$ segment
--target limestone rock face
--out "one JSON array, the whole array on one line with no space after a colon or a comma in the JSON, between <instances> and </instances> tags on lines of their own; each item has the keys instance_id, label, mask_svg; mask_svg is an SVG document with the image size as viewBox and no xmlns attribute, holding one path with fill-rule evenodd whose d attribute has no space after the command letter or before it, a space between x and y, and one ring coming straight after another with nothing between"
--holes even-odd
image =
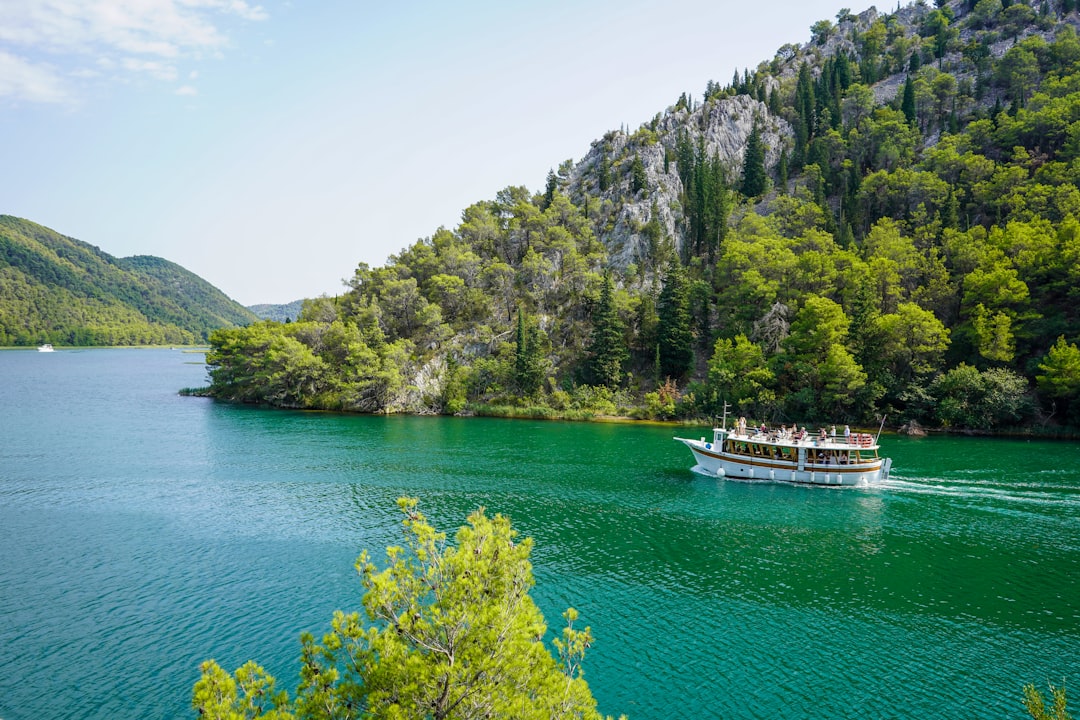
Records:
<instances>
[{"instance_id":1,"label":"limestone rock face","mask_svg":"<svg viewBox=\"0 0 1080 720\"><path fill-rule=\"evenodd\" d=\"M570 172L568 190L571 198L580 205L588 195L590 207L596 207L590 214L598 239L606 245L612 267L624 270L630 263L640 263L647 255L650 242L656 242L646 232L646 226L655 219L659 224L661 235L682 248L688 229L680 198L684 190L675 158L676 141L683 131L695 147L702 141L707 157L718 157L726 169L729 184L737 186L748 139L757 120L765 149L766 168L773 170L785 145L790 150L795 135L787 121L770 114L765 104L746 95L710 100L692 109L670 109L634 133L614 131L592 144L589 152ZM634 192L631 166L636 155L641 160L646 176L645 189ZM600 190L600 176L606 163L609 185Z\"/></svg>"}]
</instances>

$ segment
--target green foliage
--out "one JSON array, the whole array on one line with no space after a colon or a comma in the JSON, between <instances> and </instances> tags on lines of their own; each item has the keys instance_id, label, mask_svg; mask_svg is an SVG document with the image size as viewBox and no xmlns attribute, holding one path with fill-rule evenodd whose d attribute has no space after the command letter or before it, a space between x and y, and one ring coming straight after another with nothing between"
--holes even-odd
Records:
<instances>
[{"instance_id":1,"label":"green foliage","mask_svg":"<svg viewBox=\"0 0 1080 720\"><path fill-rule=\"evenodd\" d=\"M690 236L687 245L690 255L706 255L711 264L727 234L727 222L730 209L729 192L723 165L718 156L708 156L703 140L694 145L684 132L676 139L676 150L680 179L682 183L685 212L689 225Z\"/></svg>"},{"instance_id":2,"label":"green foliage","mask_svg":"<svg viewBox=\"0 0 1080 720\"><path fill-rule=\"evenodd\" d=\"M682 268L674 259L667 268L657 306L658 320L658 343L659 369L662 377L680 380L689 372L693 356L691 321L689 307L689 289Z\"/></svg>"},{"instance_id":3,"label":"green foliage","mask_svg":"<svg viewBox=\"0 0 1080 720\"><path fill-rule=\"evenodd\" d=\"M707 397L716 399L708 410L714 415L722 412L725 401L734 406L738 414L759 417L770 416L775 397L772 387L775 379L774 374L767 364L764 349L749 341L745 335L739 334L733 340L722 338L715 342L713 354L708 364Z\"/></svg>"},{"instance_id":4,"label":"green foliage","mask_svg":"<svg viewBox=\"0 0 1080 720\"><path fill-rule=\"evenodd\" d=\"M1052 683L1049 687L1052 704L1050 708L1046 708L1044 696L1037 690L1033 684L1028 684L1023 687L1025 708L1033 720L1072 720L1072 716L1067 710L1067 696L1064 686L1055 687Z\"/></svg>"},{"instance_id":5,"label":"green foliage","mask_svg":"<svg viewBox=\"0 0 1080 720\"><path fill-rule=\"evenodd\" d=\"M514 369L514 382L517 389L526 397L533 397L538 393L542 386L545 376L541 343L542 332L534 320L527 321L523 312L519 309L517 322L515 360Z\"/></svg>"},{"instance_id":6,"label":"green foliage","mask_svg":"<svg viewBox=\"0 0 1080 720\"><path fill-rule=\"evenodd\" d=\"M783 384L799 390L786 398L790 414L806 416L848 416L851 407L858 398L857 392L866 384L866 375L847 347L848 333L850 322L840 305L825 297L810 295L791 323L790 333L784 342L784 351L776 356L775 363Z\"/></svg>"},{"instance_id":7,"label":"green foliage","mask_svg":"<svg viewBox=\"0 0 1080 720\"><path fill-rule=\"evenodd\" d=\"M1061 403L1069 420L1075 422L1080 411L1080 350L1074 343L1066 343L1064 337L1059 337L1057 341L1038 365L1037 385L1042 396L1054 402Z\"/></svg>"},{"instance_id":8,"label":"green foliage","mask_svg":"<svg viewBox=\"0 0 1080 720\"><path fill-rule=\"evenodd\" d=\"M631 184L631 193L636 194L646 189L648 183L644 165L639 155L635 154L630 166Z\"/></svg>"},{"instance_id":9,"label":"green foliage","mask_svg":"<svg viewBox=\"0 0 1080 720\"><path fill-rule=\"evenodd\" d=\"M565 626L554 642L555 656L543 644L547 624L529 594L532 588L531 539L520 540L505 516L488 517L482 508L470 515L450 546L418 510L416 499L402 498L397 502L404 514L404 546L388 547L386 567L379 571L365 550L356 563L364 588L364 613L335 611L329 632L319 641L306 632L302 637L300 686L292 703L286 694L274 694L274 679L252 662L242 666L232 678L212 661L202 664L202 676L194 688L193 706L208 720L261 719L344 720L348 718L438 719L477 718L601 718L582 673L582 660L593 639L590 628L577 629L578 612L571 608L564 613Z\"/></svg>"},{"instance_id":10,"label":"green foliage","mask_svg":"<svg viewBox=\"0 0 1080 720\"><path fill-rule=\"evenodd\" d=\"M902 97L901 106L902 111L909 124L914 125L916 121L916 111L914 85L910 73L905 81Z\"/></svg>"},{"instance_id":11,"label":"green foliage","mask_svg":"<svg viewBox=\"0 0 1080 720\"><path fill-rule=\"evenodd\" d=\"M293 720L294 716L290 709L288 693L274 693L275 679L253 661L248 661L231 676L212 659L200 664L201 679L194 685L192 705L200 717L216 720Z\"/></svg>"},{"instance_id":12,"label":"green foliage","mask_svg":"<svg viewBox=\"0 0 1080 720\"><path fill-rule=\"evenodd\" d=\"M993 368L980 372L973 366L961 364L938 378L931 386L931 393L938 400L937 419L945 427L984 429L1013 425L1022 420L1031 410L1027 383L1021 375L1004 368Z\"/></svg>"},{"instance_id":13,"label":"green foliage","mask_svg":"<svg viewBox=\"0 0 1080 720\"><path fill-rule=\"evenodd\" d=\"M765 191L767 183L767 176L764 162L765 160L764 147L761 140L759 126L755 123L749 136L743 159L742 178L740 190L746 197L757 197Z\"/></svg>"},{"instance_id":14,"label":"green foliage","mask_svg":"<svg viewBox=\"0 0 1080 720\"><path fill-rule=\"evenodd\" d=\"M628 357L624 336L624 328L614 303L614 288L610 272L605 274L599 300L593 314L593 328L590 345L587 352L588 362L588 373L592 382L611 388L617 388L623 379L622 368Z\"/></svg>"}]
</instances>

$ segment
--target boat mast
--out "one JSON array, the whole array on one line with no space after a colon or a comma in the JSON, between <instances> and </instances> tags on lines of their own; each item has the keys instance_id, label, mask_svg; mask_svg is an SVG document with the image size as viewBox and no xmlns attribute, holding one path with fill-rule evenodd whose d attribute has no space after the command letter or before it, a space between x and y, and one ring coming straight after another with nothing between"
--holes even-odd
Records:
<instances>
[{"instance_id":1,"label":"boat mast","mask_svg":"<svg viewBox=\"0 0 1080 720\"><path fill-rule=\"evenodd\" d=\"M727 412L731 404L724 402L723 408L723 412L722 429L726 431L726 422Z\"/></svg>"},{"instance_id":2,"label":"boat mast","mask_svg":"<svg viewBox=\"0 0 1080 720\"><path fill-rule=\"evenodd\" d=\"M883 416L877 435L875 437L874 444L877 445L881 433L885 422L888 415Z\"/></svg>"}]
</instances>

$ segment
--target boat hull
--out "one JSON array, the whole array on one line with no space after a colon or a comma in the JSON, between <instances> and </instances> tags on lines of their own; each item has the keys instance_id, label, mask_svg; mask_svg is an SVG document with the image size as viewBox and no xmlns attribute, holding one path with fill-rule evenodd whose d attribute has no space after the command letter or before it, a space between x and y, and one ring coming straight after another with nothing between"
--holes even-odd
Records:
<instances>
[{"instance_id":1,"label":"boat hull","mask_svg":"<svg viewBox=\"0 0 1080 720\"><path fill-rule=\"evenodd\" d=\"M690 449L697 463L696 469L712 476L759 482L776 482L828 486L865 486L879 482L887 476L890 463L887 458L877 458L871 461L837 465L805 463L801 463L772 458L751 458L744 455L737 455L718 450L712 443L684 438L676 438Z\"/></svg>"}]
</instances>

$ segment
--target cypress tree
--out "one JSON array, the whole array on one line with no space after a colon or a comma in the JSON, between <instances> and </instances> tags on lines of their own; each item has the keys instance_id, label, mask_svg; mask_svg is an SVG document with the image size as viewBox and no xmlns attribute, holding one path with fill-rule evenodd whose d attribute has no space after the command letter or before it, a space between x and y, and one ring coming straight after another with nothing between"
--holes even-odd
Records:
<instances>
[{"instance_id":1,"label":"cypress tree","mask_svg":"<svg viewBox=\"0 0 1080 720\"><path fill-rule=\"evenodd\" d=\"M747 143L745 151L740 189L746 197L759 197L766 189L766 174L764 162L764 147L761 141L759 125L755 122Z\"/></svg>"},{"instance_id":2,"label":"cypress tree","mask_svg":"<svg viewBox=\"0 0 1080 720\"><path fill-rule=\"evenodd\" d=\"M523 396L535 396L541 388L543 381L543 367L540 343L540 332L538 327L535 323L526 321L523 311L519 306L518 313L516 335L517 345L515 355L514 380L516 387Z\"/></svg>"},{"instance_id":3,"label":"cypress tree","mask_svg":"<svg viewBox=\"0 0 1080 720\"><path fill-rule=\"evenodd\" d=\"M605 275L600 297L593 315L593 326L591 342L588 352L588 372L592 382L614 389L618 387L622 379L622 367L628 356L624 335L624 327L615 307L613 282L609 271Z\"/></svg>"},{"instance_id":4,"label":"cypress tree","mask_svg":"<svg viewBox=\"0 0 1080 720\"><path fill-rule=\"evenodd\" d=\"M795 127L796 142L794 156L795 166L800 167L805 163L807 147L814 134L815 126L815 106L814 93L808 64L803 62L799 70L795 98L795 108L797 116Z\"/></svg>"},{"instance_id":5,"label":"cypress tree","mask_svg":"<svg viewBox=\"0 0 1080 720\"><path fill-rule=\"evenodd\" d=\"M777 167L778 181L778 189L780 194L786 194L789 178L788 160L786 146L781 151Z\"/></svg>"},{"instance_id":6,"label":"cypress tree","mask_svg":"<svg viewBox=\"0 0 1080 720\"><path fill-rule=\"evenodd\" d=\"M557 188L557 177L554 171L549 169L544 196L540 208L541 211L546 210L552 203L554 194Z\"/></svg>"},{"instance_id":7,"label":"cypress tree","mask_svg":"<svg viewBox=\"0 0 1080 720\"><path fill-rule=\"evenodd\" d=\"M906 79L904 87L901 105L901 109L910 126L914 127L916 122L916 110L914 86L910 73Z\"/></svg>"},{"instance_id":8,"label":"cypress tree","mask_svg":"<svg viewBox=\"0 0 1080 720\"><path fill-rule=\"evenodd\" d=\"M607 156L606 148L602 153L599 161L598 176L598 183L600 192L605 192L610 186L610 162Z\"/></svg>"},{"instance_id":9,"label":"cypress tree","mask_svg":"<svg viewBox=\"0 0 1080 720\"><path fill-rule=\"evenodd\" d=\"M635 154L630 170L631 174L631 191L635 194L647 187L647 177L643 163L639 155Z\"/></svg>"},{"instance_id":10,"label":"cypress tree","mask_svg":"<svg viewBox=\"0 0 1080 720\"><path fill-rule=\"evenodd\" d=\"M684 192L689 192L689 187L694 167L695 154L693 145L684 129L680 131L676 139L675 154L677 169Z\"/></svg>"},{"instance_id":11,"label":"cypress tree","mask_svg":"<svg viewBox=\"0 0 1080 720\"><path fill-rule=\"evenodd\" d=\"M689 287L677 259L673 259L667 268L658 302L658 348L657 352L660 375L677 380L682 378L689 372L693 358L691 320L689 305Z\"/></svg>"},{"instance_id":12,"label":"cypress tree","mask_svg":"<svg viewBox=\"0 0 1080 720\"><path fill-rule=\"evenodd\" d=\"M854 235L851 224L846 221L841 224L835 240L839 246L846 249L854 246L855 242Z\"/></svg>"},{"instance_id":13,"label":"cypress tree","mask_svg":"<svg viewBox=\"0 0 1080 720\"><path fill-rule=\"evenodd\" d=\"M921 67L921 58L920 51L916 50L911 56L909 61L908 68L909 73L916 73Z\"/></svg>"},{"instance_id":14,"label":"cypress tree","mask_svg":"<svg viewBox=\"0 0 1080 720\"><path fill-rule=\"evenodd\" d=\"M782 111L781 103L777 89L773 88L769 93L768 102L768 107L771 114L779 116Z\"/></svg>"}]
</instances>

